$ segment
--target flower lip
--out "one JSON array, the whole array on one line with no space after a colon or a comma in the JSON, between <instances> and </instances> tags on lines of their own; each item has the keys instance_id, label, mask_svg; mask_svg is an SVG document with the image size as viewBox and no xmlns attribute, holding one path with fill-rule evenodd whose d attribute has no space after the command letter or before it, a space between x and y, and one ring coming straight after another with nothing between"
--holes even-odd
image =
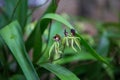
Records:
<instances>
[{"instance_id":1,"label":"flower lip","mask_svg":"<svg viewBox=\"0 0 120 80\"><path fill-rule=\"evenodd\" d=\"M59 41L61 39L60 35L56 34L53 38L55 41Z\"/></svg>"},{"instance_id":2,"label":"flower lip","mask_svg":"<svg viewBox=\"0 0 120 80\"><path fill-rule=\"evenodd\" d=\"M75 30L73 29L71 29L71 32L72 36L75 36Z\"/></svg>"}]
</instances>

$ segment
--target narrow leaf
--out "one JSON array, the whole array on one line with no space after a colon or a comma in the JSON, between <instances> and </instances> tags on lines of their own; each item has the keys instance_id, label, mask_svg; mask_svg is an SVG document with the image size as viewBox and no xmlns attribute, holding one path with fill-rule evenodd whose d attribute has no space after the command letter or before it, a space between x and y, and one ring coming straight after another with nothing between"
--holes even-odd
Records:
<instances>
[{"instance_id":1,"label":"narrow leaf","mask_svg":"<svg viewBox=\"0 0 120 80\"><path fill-rule=\"evenodd\" d=\"M70 28L73 28L71 24L66 20L64 18L57 14L50 13L45 15L41 18L44 19L52 19L62 23Z\"/></svg>"},{"instance_id":2,"label":"narrow leaf","mask_svg":"<svg viewBox=\"0 0 120 80\"><path fill-rule=\"evenodd\" d=\"M75 35L78 36L81 40L80 41L90 53L90 54L96 58L98 60L106 64L110 67L112 67L106 59L103 58L105 57L100 56L91 46L90 48L89 44L78 34Z\"/></svg>"},{"instance_id":3,"label":"narrow leaf","mask_svg":"<svg viewBox=\"0 0 120 80\"><path fill-rule=\"evenodd\" d=\"M60 78L60 80L80 80L77 76L70 71L65 68L55 64L47 63L45 64L39 65L46 69L50 71L56 75L56 76Z\"/></svg>"},{"instance_id":4,"label":"narrow leaf","mask_svg":"<svg viewBox=\"0 0 120 80\"><path fill-rule=\"evenodd\" d=\"M15 4L18 6L15 7L16 9L14 17L15 15L15 20L16 18L19 22L23 30L24 30L24 28L26 24L27 17L28 5L27 1L29 0L19 0L18 4ZM13 13L14 15L14 12Z\"/></svg>"},{"instance_id":5,"label":"narrow leaf","mask_svg":"<svg viewBox=\"0 0 120 80\"><path fill-rule=\"evenodd\" d=\"M42 54L41 55L42 43L42 36L41 36L45 30L48 26L48 24L52 21L49 19L45 20L41 20L41 18L40 18L36 26L35 27L35 28L27 40L25 44L28 52L33 46L34 51L33 54L33 60L35 63L38 59ZM43 15L47 14L48 13L54 13L56 10L57 9L56 0L52 0L51 4L48 6L48 8Z\"/></svg>"},{"instance_id":6,"label":"narrow leaf","mask_svg":"<svg viewBox=\"0 0 120 80\"><path fill-rule=\"evenodd\" d=\"M39 78L30 60L30 59L27 54L25 49L22 37L22 34L20 26L17 21L15 21L11 23L2 29L0 30L0 34L3 39L7 45L10 49L13 55L17 61L21 68L27 80L39 80Z\"/></svg>"},{"instance_id":7,"label":"narrow leaf","mask_svg":"<svg viewBox=\"0 0 120 80\"><path fill-rule=\"evenodd\" d=\"M63 64L75 61L80 61L91 60L96 61L96 58L91 55L91 54L83 52L78 53L80 54L75 53L77 54L67 57L64 57L56 61L53 62L56 64Z\"/></svg>"},{"instance_id":8,"label":"narrow leaf","mask_svg":"<svg viewBox=\"0 0 120 80\"><path fill-rule=\"evenodd\" d=\"M46 10L43 15L43 16L49 13L55 13L56 10L58 5L57 6L57 2L56 4L57 0L52 0L51 3ZM43 34L43 33L47 27L48 25L51 21L51 19L47 19L45 20L44 20L40 22L41 24L41 29L42 29L41 33ZM41 19L40 18L40 20L41 20Z\"/></svg>"}]
</instances>

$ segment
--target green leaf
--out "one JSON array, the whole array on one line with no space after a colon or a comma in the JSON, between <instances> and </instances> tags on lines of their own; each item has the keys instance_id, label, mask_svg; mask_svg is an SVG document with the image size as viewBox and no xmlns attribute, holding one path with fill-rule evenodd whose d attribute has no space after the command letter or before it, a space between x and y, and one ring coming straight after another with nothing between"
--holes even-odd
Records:
<instances>
[{"instance_id":1,"label":"green leaf","mask_svg":"<svg viewBox=\"0 0 120 80\"><path fill-rule=\"evenodd\" d=\"M26 24L27 18L28 5L27 1L29 0L19 0L14 9L13 14L12 12L13 16L14 18L15 16L15 20L16 18L19 22L23 30L24 30L24 28Z\"/></svg>"},{"instance_id":2,"label":"green leaf","mask_svg":"<svg viewBox=\"0 0 120 80\"><path fill-rule=\"evenodd\" d=\"M101 25L107 27L108 27L112 26L120 28L120 23L118 22L106 22Z\"/></svg>"},{"instance_id":3,"label":"green leaf","mask_svg":"<svg viewBox=\"0 0 120 80\"><path fill-rule=\"evenodd\" d=\"M50 19L42 20L40 17L39 21L38 21L36 26L35 27L35 28L27 40L25 44L28 52L33 46L34 51L33 54L33 61L35 62L39 59L37 58L41 58L39 57L43 54L41 54L42 44L42 35L45 30L48 26L48 24L52 21ZM48 13L54 13L56 10L57 9L56 0L52 0L52 1L45 13L42 15L44 15Z\"/></svg>"},{"instance_id":4,"label":"green leaf","mask_svg":"<svg viewBox=\"0 0 120 80\"><path fill-rule=\"evenodd\" d=\"M80 61L91 60L96 61L96 58L94 57L90 54L83 52L79 52L79 54L77 53L74 55L68 57L64 57L58 60L54 61L55 64L63 64L75 61Z\"/></svg>"},{"instance_id":5,"label":"green leaf","mask_svg":"<svg viewBox=\"0 0 120 80\"><path fill-rule=\"evenodd\" d=\"M100 43L98 47L98 50L97 50L99 54L106 57L108 54L110 43L106 34L106 32L104 33L103 34L101 38Z\"/></svg>"},{"instance_id":6,"label":"green leaf","mask_svg":"<svg viewBox=\"0 0 120 80\"><path fill-rule=\"evenodd\" d=\"M60 80L72 80L70 79L75 80L80 80L77 76L70 71L65 68L62 67L58 65L49 63L44 64L40 65L42 64L39 65L46 69L50 71L56 75L56 76L60 78Z\"/></svg>"},{"instance_id":7,"label":"green leaf","mask_svg":"<svg viewBox=\"0 0 120 80\"><path fill-rule=\"evenodd\" d=\"M3 9L4 13L9 17L7 18L10 18L14 10L16 3L17 5L18 0L14 1L16 0L3 0L5 1L5 5Z\"/></svg>"},{"instance_id":8,"label":"green leaf","mask_svg":"<svg viewBox=\"0 0 120 80\"><path fill-rule=\"evenodd\" d=\"M0 74L0 80L7 80L9 79L5 76Z\"/></svg>"},{"instance_id":9,"label":"green leaf","mask_svg":"<svg viewBox=\"0 0 120 80\"><path fill-rule=\"evenodd\" d=\"M71 24L66 20L64 18L57 14L50 13L45 15L41 18L44 19L52 19L62 23L63 24L70 28L73 28Z\"/></svg>"},{"instance_id":10,"label":"green leaf","mask_svg":"<svg viewBox=\"0 0 120 80\"><path fill-rule=\"evenodd\" d=\"M2 3L3 1L4 5L3 7L0 7L0 11L1 9L0 14L0 28L4 27L5 25L9 23L10 19L11 16L15 5L17 4L15 3L19 0L3 0Z\"/></svg>"},{"instance_id":11,"label":"green leaf","mask_svg":"<svg viewBox=\"0 0 120 80\"><path fill-rule=\"evenodd\" d=\"M41 31L42 31L39 26L41 25L39 24L37 24L35 30L35 34L31 35L34 36L34 42L33 47L34 47L33 60L35 62L39 59L41 55L42 45L42 38Z\"/></svg>"},{"instance_id":12,"label":"green leaf","mask_svg":"<svg viewBox=\"0 0 120 80\"><path fill-rule=\"evenodd\" d=\"M101 56L91 47L90 46L79 34L76 34L76 37L77 35L80 39L80 41L84 46L90 53L90 54L96 58L98 60L106 64L110 67L112 67L112 65L110 65L108 61L103 57Z\"/></svg>"},{"instance_id":13,"label":"green leaf","mask_svg":"<svg viewBox=\"0 0 120 80\"><path fill-rule=\"evenodd\" d=\"M55 13L56 10L58 5L56 3L57 0L52 0L51 4L50 4L44 13L43 16L49 13ZM47 20L42 20L41 23L41 27L42 25L41 29L42 31L41 30L42 35L43 33L47 27L48 25L51 21L51 19L45 19ZM41 19L40 18L40 20L41 20Z\"/></svg>"},{"instance_id":14,"label":"green leaf","mask_svg":"<svg viewBox=\"0 0 120 80\"><path fill-rule=\"evenodd\" d=\"M10 79L11 80L26 80L24 76L19 74L15 74L17 75L13 75Z\"/></svg>"},{"instance_id":15,"label":"green leaf","mask_svg":"<svg viewBox=\"0 0 120 80\"><path fill-rule=\"evenodd\" d=\"M20 26L17 21L15 21L11 23L0 30L0 34L3 39L11 51L13 55L17 61L21 68L27 80L39 80L39 78L30 60L30 59L27 54L25 48L22 37L22 34Z\"/></svg>"},{"instance_id":16,"label":"green leaf","mask_svg":"<svg viewBox=\"0 0 120 80\"><path fill-rule=\"evenodd\" d=\"M35 28L32 33L31 35L30 33L30 36L26 42L25 44L26 46L27 51L29 51L32 47L34 49L33 56L33 62L35 62L39 59L41 55L42 45L42 37L41 32L40 23L39 23L37 24L36 24Z\"/></svg>"},{"instance_id":17,"label":"green leaf","mask_svg":"<svg viewBox=\"0 0 120 80\"><path fill-rule=\"evenodd\" d=\"M120 32L108 32L107 34L108 38L119 39L120 37Z\"/></svg>"}]
</instances>

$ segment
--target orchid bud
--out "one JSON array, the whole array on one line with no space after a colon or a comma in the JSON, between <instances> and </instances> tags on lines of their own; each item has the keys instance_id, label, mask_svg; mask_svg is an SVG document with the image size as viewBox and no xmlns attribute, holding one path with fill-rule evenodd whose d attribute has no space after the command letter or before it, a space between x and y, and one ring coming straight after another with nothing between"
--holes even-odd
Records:
<instances>
[{"instance_id":1,"label":"orchid bud","mask_svg":"<svg viewBox=\"0 0 120 80\"><path fill-rule=\"evenodd\" d=\"M71 29L71 32L72 36L75 36L75 30L73 29Z\"/></svg>"},{"instance_id":2,"label":"orchid bud","mask_svg":"<svg viewBox=\"0 0 120 80\"><path fill-rule=\"evenodd\" d=\"M65 28L64 33L65 34L63 35L68 36L68 33Z\"/></svg>"}]
</instances>

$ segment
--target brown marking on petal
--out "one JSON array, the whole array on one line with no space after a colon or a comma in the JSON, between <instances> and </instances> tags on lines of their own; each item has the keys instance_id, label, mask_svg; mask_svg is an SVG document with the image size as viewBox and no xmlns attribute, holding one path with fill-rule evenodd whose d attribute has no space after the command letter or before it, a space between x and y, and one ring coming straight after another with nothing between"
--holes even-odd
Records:
<instances>
[{"instance_id":1,"label":"brown marking on petal","mask_svg":"<svg viewBox=\"0 0 120 80\"><path fill-rule=\"evenodd\" d=\"M53 38L55 41L59 41L61 39L60 35L56 34Z\"/></svg>"}]
</instances>

